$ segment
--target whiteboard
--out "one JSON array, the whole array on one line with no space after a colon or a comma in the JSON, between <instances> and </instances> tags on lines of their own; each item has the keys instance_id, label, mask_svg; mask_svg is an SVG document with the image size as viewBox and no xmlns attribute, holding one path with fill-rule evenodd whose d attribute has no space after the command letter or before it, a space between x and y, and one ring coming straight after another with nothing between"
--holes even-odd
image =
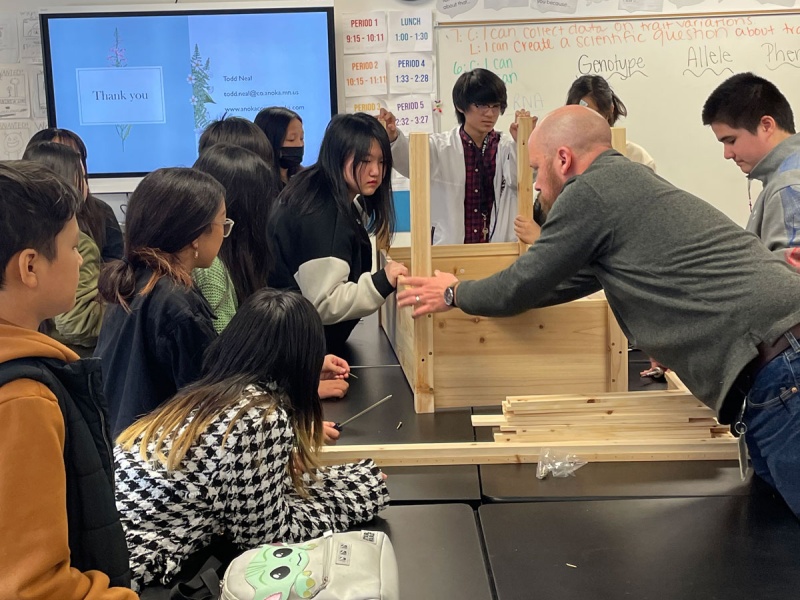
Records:
<instances>
[{"instance_id":1,"label":"whiteboard","mask_svg":"<svg viewBox=\"0 0 800 600\"><path fill-rule=\"evenodd\" d=\"M505 80L508 88L508 109L496 128L506 132L516 109L524 108L540 116L564 104L571 82L580 75L593 74L603 75L628 108L629 116L616 124L626 128L628 139L643 146L655 159L658 173L676 185L706 200L743 226L749 214L746 177L732 161L723 160L723 147L701 120L702 106L714 87L736 72L752 71L777 84L796 112L800 111L800 15L774 14L769 15L704 16L687 19L631 19L584 21L544 21L529 24L440 26L436 32L439 86L442 105L441 128L445 130L456 125L451 93L454 82L463 71L478 67L489 68ZM759 182L752 183L753 202L761 188Z\"/></svg>"}]
</instances>

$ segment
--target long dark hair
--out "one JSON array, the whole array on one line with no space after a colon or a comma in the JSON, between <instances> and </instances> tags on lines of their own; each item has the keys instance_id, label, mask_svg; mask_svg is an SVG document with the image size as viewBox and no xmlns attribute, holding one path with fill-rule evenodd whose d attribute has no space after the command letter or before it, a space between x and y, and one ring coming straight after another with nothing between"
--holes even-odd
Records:
<instances>
[{"instance_id":1,"label":"long dark hair","mask_svg":"<svg viewBox=\"0 0 800 600\"><path fill-rule=\"evenodd\" d=\"M181 264L177 254L209 228L224 199L224 187L209 175L190 168L162 168L148 174L139 184L130 197L126 214L125 253L123 260L109 264L101 274L98 287L100 294L107 302L121 305L126 308L135 291L137 267L146 266L153 270L153 275L140 293L144 295L150 292L161 277L168 277L188 287L192 285L191 275Z\"/></svg>"},{"instance_id":2,"label":"long dark hair","mask_svg":"<svg viewBox=\"0 0 800 600\"><path fill-rule=\"evenodd\" d=\"M627 110L623 102L613 91L608 83L601 75L584 75L574 81L568 92L566 105L577 105L584 97L589 96L593 99L599 110L600 114L608 120L609 125L613 126L619 118L627 116Z\"/></svg>"},{"instance_id":3,"label":"long dark hair","mask_svg":"<svg viewBox=\"0 0 800 600\"><path fill-rule=\"evenodd\" d=\"M52 142L42 142L26 146L22 159L38 163L46 166L63 179L64 182L74 187L82 198L86 190L82 164L80 156L77 152L68 146ZM81 219L80 210L77 216L81 231L91 236L91 232L86 223Z\"/></svg>"},{"instance_id":4,"label":"long dark hair","mask_svg":"<svg viewBox=\"0 0 800 600\"><path fill-rule=\"evenodd\" d=\"M391 183L392 160L390 143L386 131L376 118L364 113L340 114L333 117L327 127L321 144L318 162L290 180L280 197L280 201L297 209L300 214L307 214L321 209L322 203L334 199L342 215L351 215L352 204L344 174L345 163L352 157L352 172L354 179L358 182L358 171L363 160L368 159L373 140L378 142L383 155L384 174L380 184L372 196L362 196L361 203L368 217L366 228L368 232L387 242L392 238L395 228L395 214L392 196Z\"/></svg>"},{"instance_id":5,"label":"long dark hair","mask_svg":"<svg viewBox=\"0 0 800 600\"><path fill-rule=\"evenodd\" d=\"M252 122L242 117L224 117L209 124L201 135L198 144L198 151L201 155L205 150L218 143L227 143L243 147L254 152L268 164L273 164L275 160L275 154L272 146L263 131Z\"/></svg>"},{"instance_id":6,"label":"long dark hair","mask_svg":"<svg viewBox=\"0 0 800 600\"><path fill-rule=\"evenodd\" d=\"M254 398L237 412L228 424L226 438L239 418L253 407L280 405L288 413L294 432L294 444L297 458L308 473L318 466L316 455L322 443L322 412L317 389L325 352L323 328L319 314L310 302L298 293L263 288L253 294L239 309L229 324L207 349L204 358L202 379L184 389L166 403L128 427L117 439L117 443L129 450L141 435L140 452L145 461L152 459L147 450L149 443L155 441L154 457L166 464L169 471L177 470L182 460L200 435L219 414L240 402L247 386L256 385L271 392ZM289 463L288 468L296 489L305 495L303 476ZM172 441L168 456L164 456L163 447L166 441Z\"/></svg>"},{"instance_id":7,"label":"long dark hair","mask_svg":"<svg viewBox=\"0 0 800 600\"><path fill-rule=\"evenodd\" d=\"M229 237L224 239L218 256L230 274L240 306L256 290L267 286L267 278L272 265L272 256L267 236L267 225L271 210L278 193L277 180L270 168L259 156L247 149L229 144L215 144L203 152L193 167L212 176L225 187L227 216L235 222L236 226Z\"/></svg>"},{"instance_id":8,"label":"long dark hair","mask_svg":"<svg viewBox=\"0 0 800 600\"><path fill-rule=\"evenodd\" d=\"M289 125L292 120L297 119L302 123L302 119L299 114L287 108L274 106L262 109L254 119L254 123L264 132L272 147L275 155L274 162L274 167L279 174L280 172L280 153L286 134ZM296 165L287 170L289 178L295 175L300 169L300 165Z\"/></svg>"},{"instance_id":9,"label":"long dark hair","mask_svg":"<svg viewBox=\"0 0 800 600\"><path fill-rule=\"evenodd\" d=\"M88 188L88 180L84 179L88 194L77 215L81 230L92 238L100 249L102 250L106 242L106 220L104 203L92 195ZM79 135L68 129L52 128L46 128L35 133L28 142L28 148L43 142L54 142L71 148L79 154L85 174L88 175L87 156L87 150L85 144Z\"/></svg>"}]
</instances>

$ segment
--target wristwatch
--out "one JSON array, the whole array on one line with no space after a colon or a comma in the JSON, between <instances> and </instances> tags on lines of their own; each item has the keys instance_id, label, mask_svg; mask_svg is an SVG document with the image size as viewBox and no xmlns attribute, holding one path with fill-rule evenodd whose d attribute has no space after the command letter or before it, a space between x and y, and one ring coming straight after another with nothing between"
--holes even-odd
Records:
<instances>
[{"instance_id":1,"label":"wristwatch","mask_svg":"<svg viewBox=\"0 0 800 600\"><path fill-rule=\"evenodd\" d=\"M444 301L447 306L452 307L457 307L456 303L455 294L455 289L458 283L450 286L445 289L444 294Z\"/></svg>"}]
</instances>

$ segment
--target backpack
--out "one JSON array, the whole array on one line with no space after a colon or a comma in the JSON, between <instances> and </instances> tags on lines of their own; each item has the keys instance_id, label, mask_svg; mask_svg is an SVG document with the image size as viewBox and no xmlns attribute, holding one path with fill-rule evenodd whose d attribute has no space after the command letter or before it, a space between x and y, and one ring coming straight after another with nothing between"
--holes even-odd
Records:
<instances>
[{"instance_id":1,"label":"backpack","mask_svg":"<svg viewBox=\"0 0 800 600\"><path fill-rule=\"evenodd\" d=\"M293 544L267 544L248 551L232 561L226 571L222 584L220 600L298 600L308 598L319 600L399 600L398 570L393 548L389 539L384 533L372 531L356 531L343 533L328 532L322 537L308 542Z\"/></svg>"},{"instance_id":2,"label":"backpack","mask_svg":"<svg viewBox=\"0 0 800 600\"><path fill-rule=\"evenodd\" d=\"M59 360L42 358L24 358L0 363L0 386L19 379L28 379L39 382L49 388L56 397L64 420L64 461L66 476L66 507L71 566L83 571L96 570L103 572L109 577L112 586L130 587L129 557L124 533L115 504L113 452L108 425L99 359L93 358L67 363Z\"/></svg>"}]
</instances>

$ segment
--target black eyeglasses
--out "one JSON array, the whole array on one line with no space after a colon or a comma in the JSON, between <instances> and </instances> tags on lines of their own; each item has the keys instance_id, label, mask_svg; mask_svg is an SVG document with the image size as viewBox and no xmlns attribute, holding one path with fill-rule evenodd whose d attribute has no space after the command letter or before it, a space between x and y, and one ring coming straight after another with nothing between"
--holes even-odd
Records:
<instances>
[{"instance_id":1,"label":"black eyeglasses","mask_svg":"<svg viewBox=\"0 0 800 600\"><path fill-rule=\"evenodd\" d=\"M492 112L497 112L497 113L501 112L502 108L501 104L498 103L486 104L473 103L473 106L479 111L483 113Z\"/></svg>"}]
</instances>

